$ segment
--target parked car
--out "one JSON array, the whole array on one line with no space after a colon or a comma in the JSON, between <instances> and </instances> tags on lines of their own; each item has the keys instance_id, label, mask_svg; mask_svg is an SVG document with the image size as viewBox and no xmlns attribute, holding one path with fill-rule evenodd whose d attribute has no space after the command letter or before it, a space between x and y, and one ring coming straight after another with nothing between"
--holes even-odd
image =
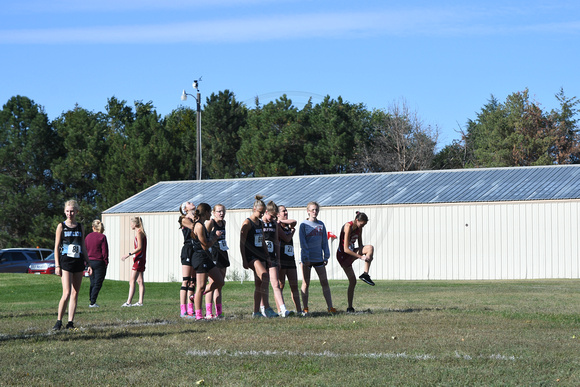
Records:
<instances>
[{"instance_id":1,"label":"parked car","mask_svg":"<svg viewBox=\"0 0 580 387\"><path fill-rule=\"evenodd\" d=\"M43 260L30 263L28 270L28 273L37 274L55 274L55 264L54 253L51 253L47 258ZM82 274L86 277L88 277L88 273L85 269Z\"/></svg>"},{"instance_id":2,"label":"parked car","mask_svg":"<svg viewBox=\"0 0 580 387\"><path fill-rule=\"evenodd\" d=\"M52 253L44 260L35 261L30 264L28 268L28 273L39 274L55 274L55 264L54 253Z\"/></svg>"},{"instance_id":3,"label":"parked car","mask_svg":"<svg viewBox=\"0 0 580 387\"><path fill-rule=\"evenodd\" d=\"M26 273L30 264L35 261L44 260L53 252L51 249L37 248L9 248L0 250L0 273Z\"/></svg>"}]
</instances>

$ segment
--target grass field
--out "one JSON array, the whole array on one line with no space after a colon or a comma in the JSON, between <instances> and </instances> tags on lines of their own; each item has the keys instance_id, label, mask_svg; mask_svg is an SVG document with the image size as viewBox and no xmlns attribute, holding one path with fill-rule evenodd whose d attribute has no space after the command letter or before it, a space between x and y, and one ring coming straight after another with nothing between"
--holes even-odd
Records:
<instances>
[{"instance_id":1,"label":"grass field","mask_svg":"<svg viewBox=\"0 0 580 387\"><path fill-rule=\"evenodd\" d=\"M313 316L255 320L251 318L253 282L227 283L224 289L224 320L197 322L179 318L178 283L147 283L144 307L121 308L129 289L126 282L106 281L98 300L100 308L88 309L88 279L84 279L76 319L77 330L52 332L61 291L60 280L57 276L0 273L0 385L180 385L243 386L276 385L319 386L446 385L580 385L580 281L569 280L461 282L439 281L378 281L374 288L359 282L355 296L356 314L346 314L346 281L331 281L332 297L340 314L331 317L326 313L320 286L312 281L310 308ZM287 304L291 304L289 293L285 291Z\"/></svg>"}]
</instances>

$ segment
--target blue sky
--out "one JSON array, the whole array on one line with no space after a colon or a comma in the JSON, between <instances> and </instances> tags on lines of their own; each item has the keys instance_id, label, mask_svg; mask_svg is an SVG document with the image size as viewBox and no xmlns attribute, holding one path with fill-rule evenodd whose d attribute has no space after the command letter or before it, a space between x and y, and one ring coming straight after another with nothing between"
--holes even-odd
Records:
<instances>
[{"instance_id":1,"label":"blue sky","mask_svg":"<svg viewBox=\"0 0 580 387\"><path fill-rule=\"evenodd\" d=\"M547 1L423 1L229 0L50 0L2 0L0 19L0 101L2 105L13 95L24 95L43 105L51 120L77 105L92 111L103 111L109 97L114 96L132 103L136 100L152 101L159 114L165 115L184 103L194 107L195 100L180 101L181 90L193 93L191 82L202 76L200 87L203 100L211 93L228 89L251 107L257 95L264 101L286 93L300 108L310 95L316 103L325 95L355 103L364 103L368 109L383 109L402 100L427 124L440 128L440 147L459 137L458 130L482 108L492 94L502 102L509 94L528 88L533 99L549 110L558 107L554 96L562 86L568 96L580 96L580 4L577 0Z\"/></svg>"}]
</instances>

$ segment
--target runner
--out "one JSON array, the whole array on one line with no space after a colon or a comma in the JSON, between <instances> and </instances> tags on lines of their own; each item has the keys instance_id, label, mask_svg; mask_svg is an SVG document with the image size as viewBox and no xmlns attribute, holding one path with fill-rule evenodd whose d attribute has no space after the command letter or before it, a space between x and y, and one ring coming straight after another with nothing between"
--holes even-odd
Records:
<instances>
[{"instance_id":1,"label":"runner","mask_svg":"<svg viewBox=\"0 0 580 387\"><path fill-rule=\"evenodd\" d=\"M309 288L311 275L311 268L314 267L319 278L329 313L335 314L336 310L332 305L332 301L330 289L327 277L326 267L330 254L327 237L327 232L324 223L318 220L318 216L320 207L317 202L310 202L307 207L308 218L300 224L299 230L299 234L301 249L301 260L303 277L303 281L301 289L302 298L304 307L303 311L306 316L309 312L308 305Z\"/></svg>"},{"instance_id":2,"label":"runner","mask_svg":"<svg viewBox=\"0 0 580 387\"><path fill-rule=\"evenodd\" d=\"M194 213L196 208L195 204L188 202L184 202L180 207L180 216L178 221L184 238L184 241L180 256L182 267L182 284L180 290L180 317L185 318L192 318L194 315L194 308L195 278L196 273L193 269L192 264L193 247L192 242L192 235L195 218Z\"/></svg>"},{"instance_id":3,"label":"runner","mask_svg":"<svg viewBox=\"0 0 580 387\"><path fill-rule=\"evenodd\" d=\"M292 219L288 219L288 212L285 206L281 205L278 208L278 225L279 227L278 232L280 244L280 261L279 280L281 292L283 291L285 284L285 277L287 277L290 287L292 298L296 312L300 315L302 314L299 289L298 284L297 268L295 260L293 241L293 236L296 230L297 221Z\"/></svg>"},{"instance_id":4,"label":"runner","mask_svg":"<svg viewBox=\"0 0 580 387\"><path fill-rule=\"evenodd\" d=\"M84 268L88 266L88 274L92 276L92 269L89 264L89 259L86 248L84 238L84 229L82 225L75 220L79 212L79 204L74 200L70 200L65 203L64 212L66 216L66 220L58 225L56 230L54 251L55 263L55 274L61 277L62 293L58 308L57 319L53 329L59 331L62 327L62 319L68 303L68 322L66 326L67 329L74 329L74 318L77 306L78 296L82 282Z\"/></svg>"},{"instance_id":5,"label":"runner","mask_svg":"<svg viewBox=\"0 0 580 387\"><path fill-rule=\"evenodd\" d=\"M222 278L226 278L226 270L230 265L228 253L228 247L226 241L226 222L224 219L226 212L225 205L219 204L213 207L213 218L206 222L206 228L210 234L210 238L217 237L217 242L209 249L212 255L212 259L222 274ZM216 290L206 295L206 318L209 319L216 317L217 318L223 318L222 301L222 289L216 289ZM212 313L212 303L215 303L215 317ZM218 231L221 233L220 236L216 236Z\"/></svg>"},{"instance_id":6,"label":"runner","mask_svg":"<svg viewBox=\"0 0 580 387\"><path fill-rule=\"evenodd\" d=\"M364 271L359 277L362 281L374 287L375 283L371 279L368 273L373 259L374 249L373 245L364 245L362 241L362 230L369 220L366 214L357 211L354 220L344 224L341 230L338 248L336 253L338 261L345 272L349 281L349 286L347 292L347 298L348 304L347 313L354 313L353 302L354 292L356 285L356 277L353 270L352 265L358 258L365 262L365 267Z\"/></svg>"}]
</instances>

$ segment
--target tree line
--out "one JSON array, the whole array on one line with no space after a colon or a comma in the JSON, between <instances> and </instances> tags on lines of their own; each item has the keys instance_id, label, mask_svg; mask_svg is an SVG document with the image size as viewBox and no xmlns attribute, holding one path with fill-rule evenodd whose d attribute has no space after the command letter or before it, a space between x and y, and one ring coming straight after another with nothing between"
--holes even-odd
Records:
<instances>
[{"instance_id":1,"label":"tree line","mask_svg":"<svg viewBox=\"0 0 580 387\"><path fill-rule=\"evenodd\" d=\"M439 128L424 124L417 113L409 109L405 101L394 102L386 108L369 110L363 105L326 97L316 105L311 100L299 110L286 95L262 105L257 97L253 108L239 102L231 91L226 90L207 96L202 113L202 179L397 171L456 168L578 163L580 158L580 141L577 117L578 99L566 97L562 89L556 96L560 109L545 112L538 103L531 101L527 90L511 94L503 103L492 97L474 119L461 128L462 139L437 151ZM81 220L86 227L106 209L160 181L167 180L190 180L195 178L196 110L183 106L162 117L151 102L136 101L131 105L114 97L108 100L104 112L94 112L76 106L51 122L41 106L25 96L16 96L9 99L0 112L0 247L52 247L56 225L63 220L63 202L70 198L76 198L81 206Z\"/></svg>"}]
</instances>

